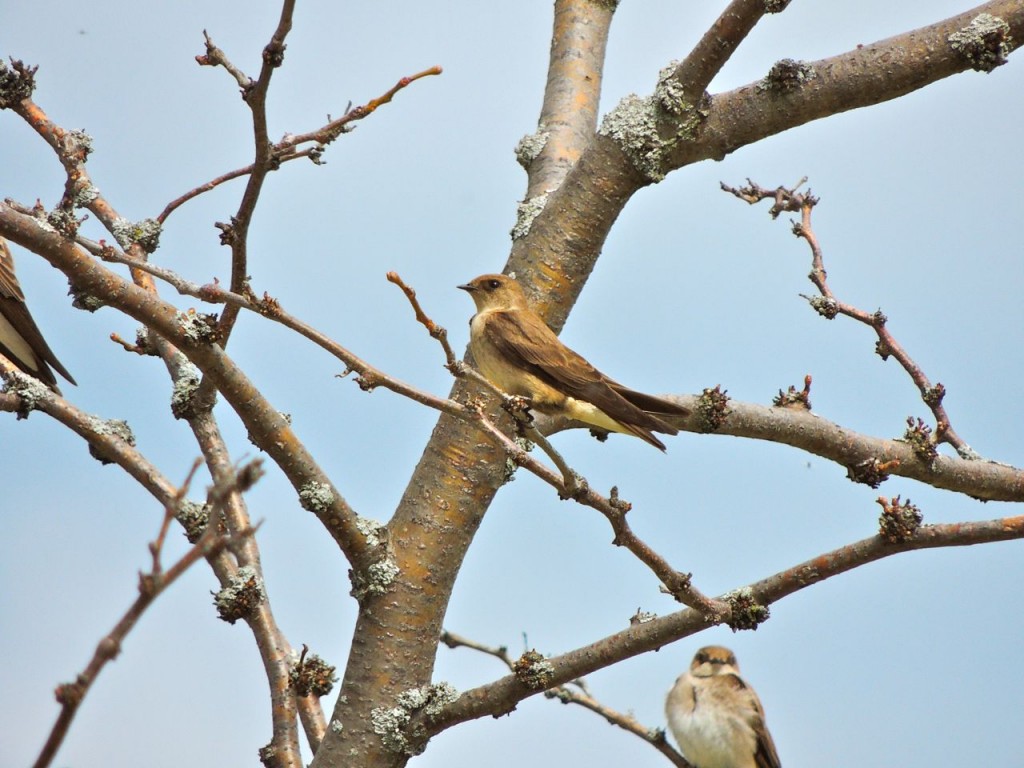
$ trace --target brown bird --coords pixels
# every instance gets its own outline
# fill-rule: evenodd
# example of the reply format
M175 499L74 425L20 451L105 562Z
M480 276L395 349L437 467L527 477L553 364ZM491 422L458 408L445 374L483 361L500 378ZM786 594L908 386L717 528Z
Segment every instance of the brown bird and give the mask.
M55 392L60 393L51 366L73 385L77 382L58 360L46 342L28 310L25 299L15 274L13 257L5 239L0 237L0 352L23 372L41 380Z
M729 649L719 646L707 646L697 652L688 671L678 678L666 699L666 713L669 726L686 759L697 768L780 768L780 761L771 736L766 727L763 709L757 694L740 676L735 656Z
M469 292L478 310L470 322L470 349L477 367L486 378L507 394L528 397L532 407L543 414L567 417L604 430L633 435L664 451L666 447L652 432L674 435L679 431L662 418L688 415L689 410L668 400L629 389L604 375L581 356L563 344L540 316L530 309L521 286L512 278L497 274L486 274L458 287Z

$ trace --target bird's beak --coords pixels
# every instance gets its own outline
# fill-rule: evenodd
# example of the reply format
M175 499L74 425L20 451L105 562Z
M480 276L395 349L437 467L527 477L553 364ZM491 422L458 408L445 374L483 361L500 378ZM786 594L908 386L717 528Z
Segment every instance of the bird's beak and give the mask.
M471 293L476 290L476 287L471 284L463 284L455 287Z

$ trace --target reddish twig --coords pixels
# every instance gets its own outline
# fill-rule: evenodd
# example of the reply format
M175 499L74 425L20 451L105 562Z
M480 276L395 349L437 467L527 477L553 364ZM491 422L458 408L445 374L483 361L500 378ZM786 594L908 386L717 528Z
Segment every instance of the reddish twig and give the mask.
M194 462L183 483L179 488L171 502L165 505L164 519L155 542L150 543L149 548L152 558L151 576L157 579L161 573L161 557L164 543L172 521L175 519L181 504L184 501L196 473L201 465L201 461L197 459Z
M277 27L263 51L261 72L254 82L233 68L226 56L207 39L207 55L214 57L213 61L232 73L236 80L243 83L242 95L251 112L254 143L254 161L238 206L229 223L216 223L221 230L221 242L231 248L231 290L242 292L248 278L248 233L267 175L276 168L269 137L266 109L266 100L273 74L283 64L286 38L291 29L295 0L283 0L281 12ZM227 304L217 322L218 343L225 349L238 317L238 308ZM205 375L200 387L200 397L210 397L213 384Z
M953 429L948 415L942 403L946 391L941 383L932 384L927 376L887 328L887 316L880 310L869 313L839 300L828 285L822 249L811 223L812 209L820 201L809 192L798 193L795 188L764 189L747 179L747 186L737 189L721 183L722 189L751 204L767 199L775 201L769 213L775 218L783 211L800 212L802 221L792 223L793 233L806 241L812 252L812 267L809 277L819 291L819 297L804 297L817 312L830 320L840 313L872 328L877 335L876 352L884 361L893 356L908 374L918 389L922 399L935 418L936 426L931 438L933 444L946 443L952 446L963 459L974 460L981 458Z
M190 200L202 194L210 191L228 181L247 175L252 172L254 166L251 164L246 167L227 172L185 193L169 203L157 217L157 221L163 224L169 216L179 207Z
M253 87L254 81L231 62L220 48L215 45L208 32L204 28L203 33L207 53L195 57L196 61L200 66L223 67L235 80L244 93Z
M435 66L414 75L402 78L393 88L362 106L348 109L341 117L330 121L316 130L296 135L290 134L270 145L269 156L273 158L274 170L283 163L307 157L318 164L324 147L354 127L350 123L366 118L382 105L390 102L396 93L413 82L427 76L442 74L441 67ZM179 207L190 200L231 180L252 174L256 167L255 163L225 173L190 190L169 203L156 219L162 223ZM243 75L241 81L236 73L235 77L245 90L252 87L252 81ZM219 64L228 68L219 59L199 62L208 65ZM312 141L317 146L304 148L298 146ZM209 46L213 44L209 42L207 56L201 56L196 59L209 59ZM223 52L213 46L222 58Z
M507 646L489 646L458 635L447 630L443 630L440 637L441 643L452 649L463 647L493 656L498 659L511 671L514 666L514 659L509 655Z
M390 282L397 285L403 292L412 306L417 321L424 325L430 336L439 342L444 352L446 360L446 368L456 375L460 375L456 370L459 364L455 354L447 339L447 332L445 328L439 325L426 315L418 301L415 290L406 284L396 272L391 271L386 274L386 279Z

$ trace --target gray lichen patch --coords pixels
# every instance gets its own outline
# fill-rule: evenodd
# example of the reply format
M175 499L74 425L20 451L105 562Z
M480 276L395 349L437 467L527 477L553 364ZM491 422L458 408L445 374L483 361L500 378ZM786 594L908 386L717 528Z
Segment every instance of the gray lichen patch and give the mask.
M386 536L387 528L375 520L367 517L357 516L355 520L355 528L364 536L367 546L373 549L383 546Z
M171 396L171 411L176 419L188 418L196 412L195 402L201 381L198 369L188 363L181 371L175 380Z
M758 603L755 594L748 586L732 591L723 596L725 600L729 605L731 610L730 618L727 623L733 631L746 630L744 629L755 630L762 623L770 618L770 611L768 607Z
M513 666L513 673L518 680L532 690L543 690L551 686L554 674L554 667L543 655L535 650L525 651L515 662Z
M983 12L976 17L965 27L949 35L947 39L952 49L965 58L974 70L988 72L1007 62L1007 56L1016 47L1010 34L1010 26L1002 19Z
M136 439L127 421L119 419L110 419L106 420L93 417L88 421L94 433L98 435L109 435L114 436L122 440L130 446L136 446Z
M92 416L89 421L91 428L96 435L116 437L131 447L136 445L136 439L127 421L118 419L103 420ZM105 446L90 440L89 447L90 455L97 459L102 464L111 464L116 460L108 454Z
M47 214L47 221L51 227L67 239L73 239L77 234L79 226L81 222L69 211L64 209L57 209Z
M626 155L637 170L653 183L661 181L670 169L669 153L676 145L694 140L709 112L711 100L706 92L694 102L688 99L683 83L676 76L677 62L673 62L661 70L654 94L646 99L630 93L603 118L598 133L611 139Z
M176 517L183 527L187 540L192 544L196 543L205 531L209 522L209 517L211 509L210 505L184 499L179 502Z
M94 149L92 136L83 130L72 130L67 133L65 139L65 147L70 151L78 152L83 162Z
M325 512L334 504L335 498L332 489L325 483L315 481L311 481L300 488L299 495L300 504L304 509L314 512Z
M233 624L239 619L251 615L258 605L266 601L266 597L263 582L254 569L248 566L244 566L230 579L229 583L218 592L214 593L214 603L221 619Z
M294 691L300 696L310 696L323 697L330 693L338 679L335 666L329 664L316 654L312 653L300 660L296 659L290 664L289 673L289 683Z
M379 707L371 710L371 721L374 732L379 736L385 748L392 752L413 756L423 753L427 743L422 730L418 728L413 733L409 733L407 728L414 714L422 710L429 718L438 715L447 704L455 701L459 695L456 689L448 683L443 682L401 692L397 698L397 706L391 708Z
M546 144L549 137L550 133L543 124L540 124L537 131L532 134L528 134L522 137L516 146L515 151L515 156L518 163L526 170L532 162L540 153Z
M655 97L642 98L634 94L628 94L604 118L597 133L613 140L642 174L652 182L660 181L666 176L663 167L665 144L658 132L658 101Z
M38 67L27 66L20 60L12 60L9 65L0 58L0 109L12 108L23 100L31 97L35 86L34 76Z
M217 340L217 319L216 315L196 312L193 308L183 312L179 311L176 315L177 324L186 339L193 343L209 343Z
M85 208L98 198L100 193L98 188L90 184L86 184L79 187L76 191L72 201L73 205L77 208Z
M758 84L758 89L764 91L773 91L779 93L784 93L798 89L816 78L818 74L812 66L804 62L791 59L782 59L773 64L769 72Z
M544 193L519 203L517 210L517 218L516 223L510 232L512 239L517 240L526 236L529 232L535 219L541 212L544 208L548 199L548 194Z
M5 374L6 381L2 391L17 395L22 399L17 416L18 420L27 418L29 412L37 407L38 403L49 397L53 397L53 392L39 380L20 371L15 370Z
M111 230L115 238L121 247L127 249L136 243L148 253L154 252L158 246L162 229L160 223L153 219L148 219L135 223L119 217L113 224Z
M679 61L673 60L664 68L660 70L657 84L655 90L655 98L663 110L670 114L681 116L688 106L683 86L675 74Z
M364 572L351 571L351 577L352 587L349 593L360 602L368 597L385 594L400 572L399 567L391 557L387 556L367 566Z

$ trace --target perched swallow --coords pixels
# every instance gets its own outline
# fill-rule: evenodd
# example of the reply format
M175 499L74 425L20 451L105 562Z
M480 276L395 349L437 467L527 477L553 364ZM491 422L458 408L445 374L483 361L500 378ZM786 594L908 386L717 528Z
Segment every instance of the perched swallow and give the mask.
M32 318L15 274L13 257L5 239L0 237L0 352L23 372L37 378L49 386L56 394L60 392L51 366L72 384L76 383L71 375L59 361L49 347Z
M470 322L470 349L477 366L485 377L506 394L529 397L532 407L543 414L567 417L604 430L633 435L664 451L666 447L652 432L674 435L679 431L661 417L688 416L689 410L668 400L628 389L604 375L578 354L563 344L540 316L530 309L521 286L513 278L489 273L458 287L469 292L478 310Z
M666 699L666 711L669 727L688 761L698 768L780 768L780 763L772 738L766 727L763 710L757 694L740 676L735 656L728 648L708 645L697 652L688 671L678 678Z

